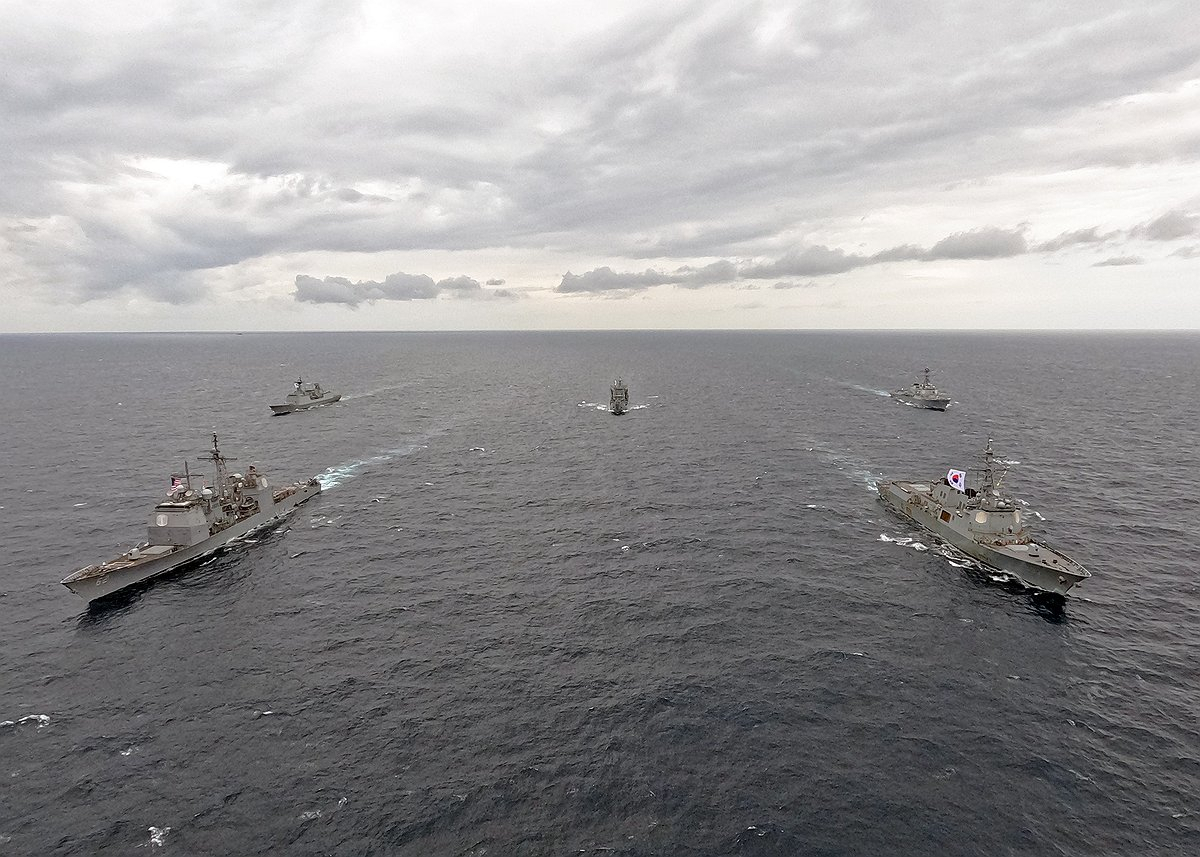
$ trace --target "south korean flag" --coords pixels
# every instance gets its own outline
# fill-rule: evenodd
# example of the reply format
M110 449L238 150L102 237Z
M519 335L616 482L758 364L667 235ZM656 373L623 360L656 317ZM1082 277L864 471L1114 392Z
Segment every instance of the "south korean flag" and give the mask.
M966 475L965 471L950 469L946 478L948 483L953 487L960 491L965 491L965 481Z

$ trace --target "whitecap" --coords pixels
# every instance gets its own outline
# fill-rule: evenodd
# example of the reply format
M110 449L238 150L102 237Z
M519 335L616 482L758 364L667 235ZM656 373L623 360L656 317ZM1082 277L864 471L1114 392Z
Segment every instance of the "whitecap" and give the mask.
M148 828L150 835L150 842L152 846L163 846L167 835L172 828L168 826L160 828L152 826Z
M21 725L21 724L32 721L36 722L39 730L49 725L50 717L44 714L29 714L21 717L15 720L8 720L0 722L0 727Z
M303 812L300 816L300 821L305 822L312 821L318 819L322 816L322 811L318 810L310 810Z
M81 502L79 503L73 504L73 508L78 508L87 506L89 504L86 502Z

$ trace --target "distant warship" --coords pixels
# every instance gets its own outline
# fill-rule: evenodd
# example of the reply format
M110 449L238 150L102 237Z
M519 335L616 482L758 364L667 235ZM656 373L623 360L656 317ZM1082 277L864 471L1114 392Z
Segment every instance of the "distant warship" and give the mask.
M965 471L951 469L945 478L935 482L885 481L878 486L879 495L887 506L984 564L1011 573L1027 586L1061 595L1091 576L1081 565L1060 552L1033 540L1028 521L1016 501L1001 492L1001 484L1008 468L996 461L989 438L983 454L983 466L969 488Z
M150 517L147 540L117 558L81 569L60 582L71 591L90 602L137 583L168 572L209 554L237 539L276 521L321 491L320 484L315 478L274 491L266 478L252 464L244 474L227 472L227 459L219 450L217 436L214 432L211 452L199 460L212 462L216 469L216 488L204 487L202 477L192 474L185 463L184 474L174 474L167 499L156 505Z
M611 386L611 391L609 409L614 415L622 415L628 410L629 402L629 392L628 388L622 380L618 379Z
M293 391L287 396L285 404L269 405L275 415L282 415L301 410L305 410L331 404L340 400L341 394L324 391L319 383L305 383L301 378L295 382Z
M924 371L924 380L915 382L908 387L892 392L891 396L903 402L917 407L941 411L945 411L951 403L951 399L938 391L936 387L930 380L930 370L927 366Z

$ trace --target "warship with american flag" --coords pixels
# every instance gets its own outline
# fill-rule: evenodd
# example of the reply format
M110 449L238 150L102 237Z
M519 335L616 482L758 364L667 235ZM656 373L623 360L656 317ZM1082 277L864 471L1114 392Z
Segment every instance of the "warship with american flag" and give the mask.
M71 591L90 602L176 569L215 552L235 541L276 522L295 508L320 492L322 484L315 478L276 489L252 464L244 473L229 473L227 462L234 460L221 454L215 432L210 453L201 459L215 465L216 481L213 487L206 486L202 476L192 473L185 462L183 473L173 475L167 497L155 506L148 522L147 539L114 559L80 569L61 581Z

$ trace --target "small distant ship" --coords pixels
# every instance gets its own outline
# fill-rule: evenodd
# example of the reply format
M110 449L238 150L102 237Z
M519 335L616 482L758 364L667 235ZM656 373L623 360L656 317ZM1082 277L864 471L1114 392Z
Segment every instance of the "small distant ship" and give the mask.
M609 409L612 414L617 415L621 415L627 412L629 405L629 392L628 388L622 380L618 379L611 386L611 391Z
M293 391L287 396L285 404L270 405L274 415L283 415L331 404L340 400L341 394L324 391L319 383L305 383L301 378L295 382Z
M1008 468L996 460L990 437L983 453L983 466L970 488L965 471L951 469L946 476L937 482L885 481L879 485L878 492L885 505L984 564L1013 574L1026 586L1064 596L1073 587L1091 576L1089 571L1063 553L1034 540L1028 521L1015 500L1001 492L1001 484Z
M903 402L917 407L941 411L945 411L951 403L951 399L937 390L936 386L930 381L930 370L927 366L924 370L924 380L915 382L911 385L893 392L889 395Z
M130 586L171 571L216 551L237 539L271 524L320 492L322 486L315 478L276 490L252 464L244 474L228 472L226 457L219 450L217 436L214 432L211 452L199 460L213 462L216 470L215 488L205 486L203 478L191 473L185 463L183 474L174 474L167 499L157 504L150 517L147 540L114 559L80 569L60 582L73 592L91 602Z

